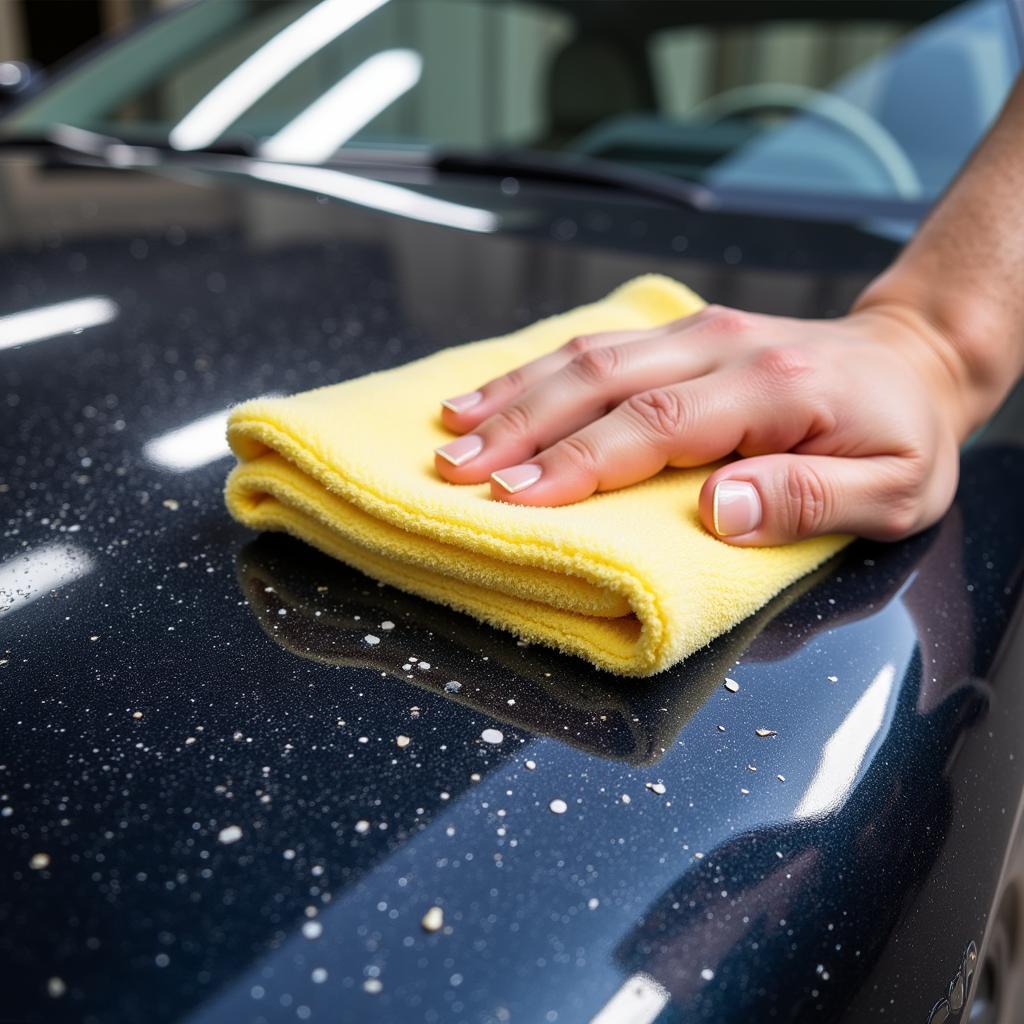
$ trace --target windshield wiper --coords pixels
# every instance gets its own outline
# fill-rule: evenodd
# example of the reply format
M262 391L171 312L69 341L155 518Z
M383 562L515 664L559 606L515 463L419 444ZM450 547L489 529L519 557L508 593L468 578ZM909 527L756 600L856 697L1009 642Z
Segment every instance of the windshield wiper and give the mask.
M353 149L344 149L320 166L369 171L384 167L476 176L509 177L536 182L609 188L698 211L711 210L721 205L714 193L702 185L648 171L581 156L517 150L470 153L456 151ZM170 156L185 161L204 156L253 157L260 153L256 141L238 136L197 149L179 150L163 140L134 140L60 123L32 132L5 132L0 135L0 148L42 147L97 160L112 166L135 166L165 163Z
M710 189L695 183L652 172L576 155L567 156L528 151L513 150L476 153L443 152L432 160L432 167L439 172L514 178L536 181L611 188L699 211L711 210L719 206L719 200Z
M161 160L168 154L177 154L186 157L191 153L197 153L233 156L249 156L255 153L256 145L240 137L219 141L199 151L179 151L163 140L148 140L128 139L63 123L56 123L45 128L28 131L3 130L0 134L0 147L9 149L28 148L41 148L52 149L79 156L91 157L113 165L156 162L158 153Z

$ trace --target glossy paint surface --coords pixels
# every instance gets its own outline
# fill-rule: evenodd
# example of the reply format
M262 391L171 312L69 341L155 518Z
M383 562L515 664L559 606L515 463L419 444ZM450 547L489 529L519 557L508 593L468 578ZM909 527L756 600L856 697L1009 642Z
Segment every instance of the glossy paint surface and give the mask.
M925 1021L973 941L979 943L1021 794L1021 664L1016 614L1024 565L1024 466L1017 394L996 429L967 451L955 509L932 531L897 546L857 544L697 657L648 682L616 679L373 582L286 537L250 535L228 519L219 493L230 462L220 443L223 409L256 393L295 391L400 363L449 344L497 333L598 296L636 272L674 274L713 301L802 316L838 313L894 250L873 233L815 223L684 212L618 197L485 181L441 182L431 196L496 215L493 231L463 230L396 216L230 171L125 172L52 166L13 156L0 163L0 315L94 299L53 315L95 324L0 350L3 456L0 466L0 1018L18 1021L584 1021ZM431 907L444 912L438 931L421 924Z

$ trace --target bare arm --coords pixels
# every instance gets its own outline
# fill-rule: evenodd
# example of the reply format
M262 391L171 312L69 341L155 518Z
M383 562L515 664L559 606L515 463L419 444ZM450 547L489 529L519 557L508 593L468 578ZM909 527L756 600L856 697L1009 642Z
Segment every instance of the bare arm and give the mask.
M965 406L965 435L988 418L1024 370L1024 76L1020 76L996 122L947 193L894 264L865 290L853 310L883 309L912 321L921 317L939 334L951 372L958 377Z

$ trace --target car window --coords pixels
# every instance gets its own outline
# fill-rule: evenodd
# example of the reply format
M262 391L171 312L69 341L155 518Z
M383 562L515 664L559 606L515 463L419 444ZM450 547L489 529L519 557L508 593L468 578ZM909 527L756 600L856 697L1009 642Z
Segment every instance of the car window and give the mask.
M347 147L474 151L529 150L615 162L727 189L826 193L927 200L942 190L994 116L1019 66L1010 0L890 0L832 0L828 3L667 2L650 0L216 0L187 6L71 70L6 122L17 131L63 122L136 139L162 139L185 151L239 138L268 158L320 163Z

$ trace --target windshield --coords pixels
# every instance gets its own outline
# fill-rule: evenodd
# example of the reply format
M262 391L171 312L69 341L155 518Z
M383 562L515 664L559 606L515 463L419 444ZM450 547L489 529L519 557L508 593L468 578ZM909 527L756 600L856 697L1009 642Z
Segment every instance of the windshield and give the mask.
M8 126L27 131L62 122L130 139L159 141L187 151L239 139L264 158L318 164L351 149L451 152L540 151L625 164L718 188L928 200L942 191L997 112L1019 66L1010 0L976 0L962 4L918 0L744 3L587 0L211 0L188 5L76 66L9 118Z

